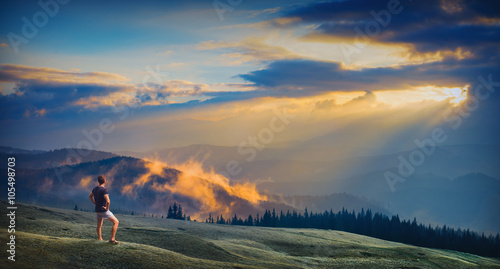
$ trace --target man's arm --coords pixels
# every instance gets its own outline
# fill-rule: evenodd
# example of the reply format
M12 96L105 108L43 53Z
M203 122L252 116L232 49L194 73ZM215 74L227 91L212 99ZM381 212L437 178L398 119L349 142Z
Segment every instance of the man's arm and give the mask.
M104 197L106 201L106 210L109 210L110 205L110 201L109 194L105 194Z
M89 198L91 202L95 205L94 194L92 192L89 194Z

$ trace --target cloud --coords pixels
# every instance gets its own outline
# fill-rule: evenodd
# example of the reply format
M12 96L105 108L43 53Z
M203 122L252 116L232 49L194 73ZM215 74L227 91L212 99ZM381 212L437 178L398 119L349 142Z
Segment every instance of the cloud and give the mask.
M427 0L410 2L393 0L389 1L385 0L366 1L350 0L313 3L290 12L284 17L299 18L304 23L315 23L319 25L310 34L323 34L333 37L332 41L340 39L354 39L361 32L378 42L408 44L412 44L417 52L430 52L442 50L449 50L454 51L459 48L466 50L475 50L497 44L500 40L500 14L496 11L500 9L500 3L495 1L441 1ZM392 13L388 12L390 6L397 11ZM369 32L378 32L370 36Z
M168 56L174 53L174 51L173 50L170 50L166 51L160 54L163 56Z
M254 23L247 23L243 24L231 25L219 27L219 29L224 29L245 28L254 28L264 30L262 29L277 28L282 28L286 29L298 24L301 20L301 18L297 17L281 17L273 19L262 21Z
M315 104L315 109L313 110L327 110L331 109L331 108L336 106L335 100L333 99L327 99L325 100L317 101Z
M336 62L305 60L284 60L273 62L263 69L238 76L260 87L281 90L335 91L386 90L409 89L418 86L434 85L437 86L461 86L465 84L468 77L464 77L462 72L467 72L460 66L454 68L450 68L451 63L444 65L434 63L422 65L412 65L393 67L365 68L358 70L345 69L340 63Z
M46 109L41 109L37 110L36 108L29 108L25 110L24 116L28 118L32 116L35 117L44 117L47 112Z
M239 65L243 63L254 62L261 62L278 60L299 58L300 56L291 52L285 48L280 46L273 46L265 43L266 39L265 37L259 38L253 37L251 38L247 38L243 40L235 42L219 41L218 42L212 41L203 42L198 45L198 49L203 50L221 50L227 52L221 55L224 62L233 65Z
M41 84L43 83L48 84L70 84L104 84L127 81L128 79L120 75L111 73L101 72L89 72L67 71L53 68L41 67L33 67L21 65L9 64L0 64L0 82L17 82L21 81L26 82L30 81Z
M192 199L191 203L196 202L199 206L196 208L191 208L196 210L194 218L199 220L200 216L204 218L209 214L222 214L227 215L234 214L234 210L242 206L253 207L258 207L260 202L269 200L267 196L261 193L256 189L256 185L248 182L231 183L230 180L223 175L216 173L213 168L209 170L205 170L202 164L192 159L184 163L174 164L168 164L156 159L144 159L143 163L145 172L137 177L130 183L122 186L121 190L122 194L128 195L137 198L137 193L142 191L144 194L144 189L148 188L152 195L158 199L155 205L166 211L164 200L166 198L164 194L171 196L184 197L184 200Z
M265 9L263 10L251 11L251 15L249 16L252 18L261 15L265 15L274 14L282 10L282 7L277 7L273 8Z
M355 110L362 113L366 109L371 108L376 105L379 106L384 105L378 101L376 96L373 92L369 91L365 91L364 95L357 96L346 102L341 104L338 104L335 99L323 99L318 101L314 103L314 108L312 109L312 113L320 113L325 112L330 113L334 109L341 109L345 111L347 109L351 111Z
M111 108L117 106L128 106L132 108L152 106L162 106L177 103L188 103L195 100L201 101L216 97L220 94L225 94L232 90L253 91L249 84L216 84L212 85L192 82L184 80L170 80L159 83L134 84L127 83L128 79L118 74L99 72L85 72L71 71L42 67L34 67L18 65L0 65L0 83L14 85L12 91L0 95L0 119L41 118L52 115L67 115L89 110L94 111ZM174 64L181 67L183 64Z
M0 82L5 83L15 83L12 93L0 96L2 118L37 117L44 117L52 112L61 112L76 105L79 100L90 97L99 98L106 98L117 93L132 93L134 90L134 86L123 82L128 80L121 75L102 72L89 72L67 71L52 68L23 66L24 65L2 64L0 67Z

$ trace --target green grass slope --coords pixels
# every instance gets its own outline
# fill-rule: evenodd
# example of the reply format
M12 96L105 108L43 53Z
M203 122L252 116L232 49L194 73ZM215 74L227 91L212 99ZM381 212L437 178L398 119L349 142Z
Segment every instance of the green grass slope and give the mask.
M122 244L114 245L96 239L94 213L26 205L18 205L16 224L16 262L7 261L6 243L2 249L1 268L94 268L98 267L119 268L500 268L500 260L451 251L421 248L344 232L310 229L294 229L230 226L161 219L137 216L117 215L120 222L117 238ZM0 234L3 243L7 241L7 232L6 203L1 201L0 206L2 216ZM106 220L103 229L103 238L109 239L111 224Z

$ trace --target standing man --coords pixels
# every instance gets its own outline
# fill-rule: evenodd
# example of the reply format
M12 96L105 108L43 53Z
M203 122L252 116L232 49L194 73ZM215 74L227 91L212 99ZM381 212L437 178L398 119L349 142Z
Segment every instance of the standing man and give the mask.
M104 219L108 219L113 223L111 235L109 242L115 244L119 244L119 242L115 240L115 237L119 223L117 219L109 209L110 203L109 193L105 187L106 180L104 176L98 175L98 181L99 185L95 187L89 195L89 198L95 206L95 210L97 217L97 232L99 240L102 240L101 229Z

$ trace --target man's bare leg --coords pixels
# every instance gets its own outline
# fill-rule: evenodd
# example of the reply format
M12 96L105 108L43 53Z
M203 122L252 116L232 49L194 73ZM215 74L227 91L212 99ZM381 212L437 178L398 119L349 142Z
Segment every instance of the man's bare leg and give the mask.
M113 224L111 233L111 237L110 242L115 241L115 237L119 223L118 219L117 218L113 216L113 217L107 219L110 220Z
M99 218L98 220L97 218L97 227L96 229L98 237L98 240L104 240L102 239L101 228L103 224L103 218Z

